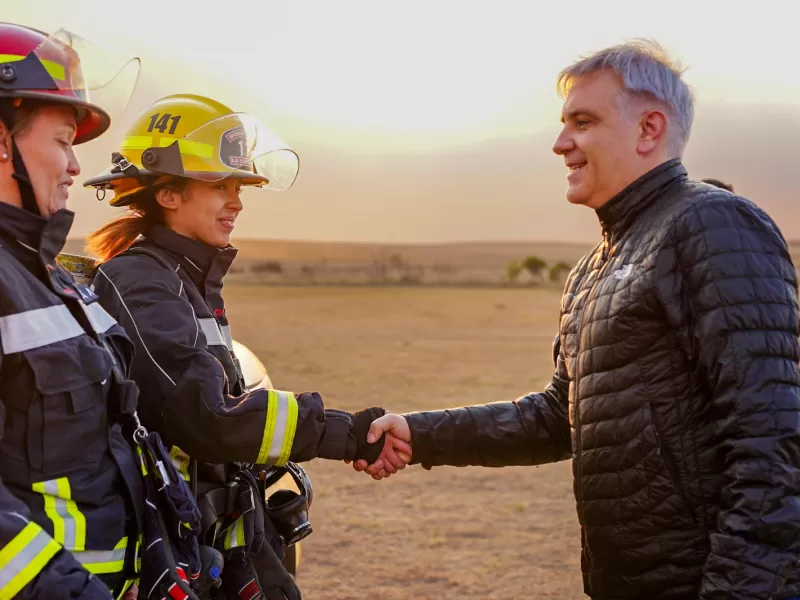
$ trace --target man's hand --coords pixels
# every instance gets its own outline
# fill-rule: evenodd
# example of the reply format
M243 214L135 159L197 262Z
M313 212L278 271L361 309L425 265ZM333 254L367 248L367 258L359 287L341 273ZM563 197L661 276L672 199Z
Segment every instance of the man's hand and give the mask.
M385 433L386 437L380 457L373 463L369 465L363 460L356 461L353 466L356 471L365 471L378 481L404 468L412 460L411 433L407 421L402 415L388 413L372 422L367 439L371 443L377 440Z

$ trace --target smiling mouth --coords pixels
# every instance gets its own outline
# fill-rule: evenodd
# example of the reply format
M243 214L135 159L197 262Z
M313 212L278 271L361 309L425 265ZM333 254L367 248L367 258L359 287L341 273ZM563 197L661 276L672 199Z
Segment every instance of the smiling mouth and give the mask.
M219 219L219 222L225 227L229 229L233 229L235 225L235 223L233 219Z
M571 173L573 173L581 169L586 166L586 163L582 163L584 164L568 166Z

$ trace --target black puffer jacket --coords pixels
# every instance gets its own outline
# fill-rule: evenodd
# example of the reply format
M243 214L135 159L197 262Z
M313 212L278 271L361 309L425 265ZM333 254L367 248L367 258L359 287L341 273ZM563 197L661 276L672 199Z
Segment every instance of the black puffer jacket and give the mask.
M797 593L794 582L800 551L800 405L797 280L786 244L772 220L751 202L709 185L689 181L679 161L669 161L638 180L598 211L605 241L580 261L569 277L562 302L554 379L545 391L512 402L409 415L415 463L498 466L539 464L573 457L574 487L582 531L584 590L595 599L638 599L767 600Z

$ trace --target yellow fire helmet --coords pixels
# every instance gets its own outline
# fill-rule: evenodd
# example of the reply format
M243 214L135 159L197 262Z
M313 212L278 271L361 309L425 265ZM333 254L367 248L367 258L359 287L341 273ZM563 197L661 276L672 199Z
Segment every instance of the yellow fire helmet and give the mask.
M240 180L243 185L263 187L277 191L285 191L293 185L299 169L299 158L293 150L256 117L246 113L235 113L223 104L202 96L187 94L177 94L160 98L140 114L121 142L120 151L112 154L112 166L101 174L85 181L83 186L96 188L100 199L106 190L114 190L111 206L124 206L134 200L137 193L147 188L162 185L174 178L189 178L209 182L219 181L231 177Z

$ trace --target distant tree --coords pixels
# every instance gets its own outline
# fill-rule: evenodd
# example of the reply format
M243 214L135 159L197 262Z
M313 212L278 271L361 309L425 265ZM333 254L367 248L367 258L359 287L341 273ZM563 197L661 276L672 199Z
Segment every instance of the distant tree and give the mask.
M512 283L516 282L523 269L522 264L517 259L513 259L508 262L506 267L506 271L507 279Z
M567 264L563 262L560 262L550 267L549 272L549 277L550 281L556 282L560 280L562 274L567 273L571 270L571 267Z
M543 281L543 273L547 266L546 262L537 256L529 255L522 262L522 267L530 273L532 277Z

